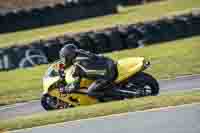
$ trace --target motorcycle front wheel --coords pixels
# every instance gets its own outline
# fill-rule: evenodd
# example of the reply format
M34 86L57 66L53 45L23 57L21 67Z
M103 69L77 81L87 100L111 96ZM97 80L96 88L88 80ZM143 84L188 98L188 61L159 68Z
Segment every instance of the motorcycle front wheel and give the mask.
M47 94L46 94L42 96L41 99L41 104L44 109L48 111L52 110L59 109L69 108L70 107L69 104L65 103L64 102L60 100L55 97L53 97Z

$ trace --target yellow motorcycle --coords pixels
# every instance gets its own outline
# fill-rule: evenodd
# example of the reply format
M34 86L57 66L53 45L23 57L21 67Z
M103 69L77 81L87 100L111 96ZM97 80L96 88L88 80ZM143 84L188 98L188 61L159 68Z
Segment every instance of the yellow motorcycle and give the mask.
M104 96L98 99L87 95L87 88L91 85L93 81L88 79L81 79L80 87L77 91L72 93L64 94L60 92L60 80L58 71L59 67L60 61L54 62L48 69L43 78L43 87L44 91L41 100L41 104L45 110L50 110L68 108L85 105L90 105L98 103L112 101L117 100L121 100L129 98L141 97L148 96L156 96L159 92L159 85L156 79L149 74L142 72L150 66L150 62L142 57L130 57L123 59L117 61L117 66L118 72L116 80L105 87ZM72 76L72 67L70 67L65 70L66 78L66 83L69 84L75 81Z

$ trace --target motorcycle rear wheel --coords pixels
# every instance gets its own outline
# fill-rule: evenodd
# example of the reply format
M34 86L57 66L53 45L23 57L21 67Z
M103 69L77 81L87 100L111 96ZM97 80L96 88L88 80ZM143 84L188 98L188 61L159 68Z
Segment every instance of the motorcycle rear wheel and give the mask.
M139 96L155 96L159 94L159 85L157 81L152 75L142 72L139 73L130 78L129 79L127 83L126 88L129 90L133 90L138 91L140 92Z

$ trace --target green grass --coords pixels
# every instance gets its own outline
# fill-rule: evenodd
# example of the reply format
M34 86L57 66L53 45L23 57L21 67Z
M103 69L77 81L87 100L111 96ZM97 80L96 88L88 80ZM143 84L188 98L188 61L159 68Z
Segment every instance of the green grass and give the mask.
M132 56L144 56L151 61L152 65L147 71L157 78L159 79L166 78L171 78L182 75L192 74L196 74L200 73L200 51L199 53L200 46L199 41L200 43L200 36L195 37L182 40L179 40L161 44L162 45L155 45L139 49L133 49L116 52L111 53L106 55L116 60L119 59ZM4 105L11 104L18 102L22 102L32 100L39 99L42 92L42 77L47 66L48 65L43 65L37 67L26 69L20 69L12 71L6 72L0 72L0 105Z
M126 112L130 112L155 108L162 107L172 106L200 102L200 91L194 91L190 92L179 92L171 94L152 97L148 97L135 99L126 100L122 101L106 103L93 105L85 107L79 107L71 109L55 111L39 113L28 116L20 117L13 119L2 121L0 121L0 130L10 130L28 128L38 126L63 122L94 117L122 113Z
M200 6L200 1L198 0L168 0L168 1L153 3L140 6L136 6L132 7L124 8L117 14L115 15L111 15L89 19L61 25L45 27L32 30L21 31L12 33L2 34L0 36L0 47L4 47L14 45L12 44L17 44L19 45L41 39L45 39L56 36L61 35L67 32L68 33L76 33L78 32L91 30L100 29L107 27L110 27L119 24L127 24L156 19L160 18L162 16L176 12L179 12L184 10L191 11L192 8L199 8Z

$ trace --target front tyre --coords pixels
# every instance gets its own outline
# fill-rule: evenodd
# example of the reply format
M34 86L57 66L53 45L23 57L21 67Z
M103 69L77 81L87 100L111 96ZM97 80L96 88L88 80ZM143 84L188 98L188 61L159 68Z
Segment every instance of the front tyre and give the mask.
M155 96L159 94L159 85L157 81L154 77L149 74L142 72L141 72L137 74L132 77L128 80L128 85L129 89L134 90L138 92L140 92L140 96Z
M56 105L56 99L52 97L47 94L46 94L42 96L41 99L41 104L44 109L48 111L51 110L53 110L57 108Z
M55 97L53 97L47 94L46 94L42 96L41 99L41 104L44 109L48 111L58 109L65 109L70 107L74 107L72 106L71 106L67 103L64 102L60 100Z

